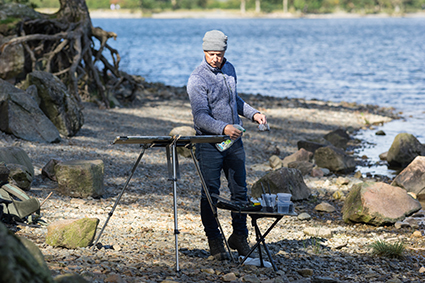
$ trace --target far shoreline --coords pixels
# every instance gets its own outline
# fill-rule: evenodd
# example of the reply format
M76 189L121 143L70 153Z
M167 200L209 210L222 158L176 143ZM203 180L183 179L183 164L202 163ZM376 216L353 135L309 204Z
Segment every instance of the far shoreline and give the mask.
M425 18L425 12L390 14L383 13L375 14L350 13L342 11L326 14L304 14L299 12L293 13L276 12L270 13L258 13L251 11L243 13L237 10L224 10L220 9L210 10L189 10L167 11L156 13L144 13L139 9L136 10L124 9L113 10L109 9L98 9L94 10L90 10L90 17L94 19L102 18L107 19L121 19L141 18L164 19L255 19L253 18L260 19L351 19L374 18ZM49 8L51 9L35 9L39 12L49 14L55 13L57 9Z

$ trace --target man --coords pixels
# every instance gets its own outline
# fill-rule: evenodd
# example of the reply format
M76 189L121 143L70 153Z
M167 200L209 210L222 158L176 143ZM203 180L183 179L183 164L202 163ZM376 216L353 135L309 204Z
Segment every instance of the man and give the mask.
M188 80L187 90L191 103L194 125L197 135L227 135L235 141L230 148L222 152L218 150L214 144L196 144L196 158L198 159L200 168L210 194L219 194L221 169L226 177L231 194L231 201L247 202L247 196L245 161L245 154L241 137L243 132L233 125L243 125L239 115L243 116L260 124L266 124L266 117L246 103L238 96L236 88L237 79L233 65L227 61L224 55L227 48L227 36L222 32L217 30L207 31L203 39L204 60L193 72ZM204 191L202 189L201 204L201 218L208 241L211 255L220 260L228 259L228 255L225 249L218 226ZM246 215L232 213L232 222L233 232L228 241L230 248L237 250L240 255L247 255L250 250L247 240L248 232L246 221ZM213 197L213 203L218 201Z

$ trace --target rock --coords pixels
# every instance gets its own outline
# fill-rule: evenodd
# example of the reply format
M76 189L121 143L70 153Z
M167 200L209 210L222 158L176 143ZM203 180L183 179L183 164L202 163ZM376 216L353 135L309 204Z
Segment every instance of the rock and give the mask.
M196 132L193 127L185 126L180 126L182 127L177 127L172 129L169 134L169 136L179 136L177 135L184 136L192 136L196 135ZM191 157L190 149L189 148L181 147L177 147L177 153L186 158Z
M0 116L0 130L6 133L28 141L37 142L43 142L52 143L61 141L59 132L55 126L46 116L41 110L34 99L24 91L17 88L11 84L0 79L0 103L1 107Z
M126 283L119 274L110 274L105 280L104 282L107 283L105 282L112 283Z
M425 156L418 156L401 172L398 174L391 184L391 185L400 187L404 189L408 192L414 193L419 200L425 199Z
M311 161L312 157L313 157L313 153L306 150L302 148L293 154L288 156L283 159L283 165L284 167L288 167L288 164L295 161Z
M422 232L417 230L413 232L411 236L413 238L421 238L422 236Z
M222 280L225 282L229 282L237 280L237 279L236 275L232 272L230 273L228 273L222 276Z
M19 164L8 164L7 166L10 170L9 178L9 182L24 190L29 191L31 187L31 184L33 180L33 177L31 176L31 172L29 172L27 167L23 165Z
M302 212L304 213L300 213L297 217L298 220L302 221L306 220L310 220L311 218L311 217L308 213Z
M419 270L419 272L420 274L425 273L425 267L422 266Z
M69 161L64 161L57 164L54 168L56 177L58 181L58 190L64 195L73 197L84 198L91 196L92 197L100 197L104 192L104 164L102 160L73 160Z
M262 193L262 189L261 184L263 184L265 190L268 191L268 185L270 186L270 190L272 194L283 193L288 193L292 194L292 200L296 201L299 200L308 198L311 194L311 190L307 187L299 170L295 169L287 168L283 167L279 169L271 172L267 174L254 183L251 189L251 195L255 198L260 197Z
M341 129L337 129L337 130L331 132L325 135L324 138L331 143L334 147L345 149L347 146L347 144L350 139L349 135L347 134L345 130Z
M378 130L375 134L375 135L384 136L387 134L382 130Z
M356 165L354 158L345 154L344 151L333 146L327 146L317 149L314 155L315 164L316 164L320 167L326 168L334 172L338 172L345 173L354 172Z
M311 173L314 167L314 164L310 162L306 161L292 161L294 162L290 162L287 166L289 168L294 168L299 170L303 176L307 175Z
M8 182L9 175L10 171L9 169L4 162L5 161L0 161L0 187L3 184Z
M420 143L417 138L410 134L406 133L401 133L396 136L388 152L387 157L387 161L391 166L398 167L405 167L414 160L417 156L421 156L425 155L425 146Z
M311 176L314 177L323 177L325 175L322 169L318 167L313 167L313 168L310 173Z
M51 224L47 227L46 244L50 245L54 247L61 247L73 249L81 247L86 247L92 244L93 240L95 236L97 226L100 220L96 218L84 218L77 220L73 219L67 220L62 220L55 222Z
M33 252L38 248L27 240L23 240L15 235L2 223L0 221L0 237L1 241L0 250L0 275L0 282L15 282L36 283L40 282L47 283L55 283L49 271L46 267L46 264L40 251ZM27 249L26 245L34 249L32 253Z
M337 200L338 199L340 199L344 197L344 194L340 191L335 191L332 195L333 198Z
M51 159L42 169L42 175L54 181L58 181L57 180L55 173L55 166L61 162L62 162L62 160L56 159Z
M279 169L283 166L283 162L282 159L281 159L276 155L272 155L269 159L269 161L270 165L273 170Z
M323 202L319 204L315 207L315 210L320 211L331 213L331 212L335 212L336 210L333 206L326 202Z
M298 149L305 149L305 150L313 153L314 154L317 149L322 147L326 146L325 144L315 143L317 142L303 141L298 141L297 144Z
M297 273L304 277L309 277L313 275L313 271L312 269L304 268L305 269L301 269L297 270Z
M336 279L328 277L314 277L311 279L311 283L337 283L340 282Z
M24 49L22 44L13 44L7 46L4 51L0 53L0 78L6 80L13 79L15 78L24 71L24 66L25 60ZM0 46L14 38L17 36L11 36L3 37L0 33Z
M388 151L380 154L379 155L380 160L385 161L387 160Z
M308 227L303 230L303 233L308 236L322 238L332 238L332 232L329 228L319 227Z
M41 71L34 71L28 75L24 87L25 89L31 85L35 85L40 99L39 107L44 113L53 123L61 134L68 137L74 136L80 130L84 123L84 119L81 107L78 104L77 100L68 92L67 88L57 77L50 73Z
M54 279L56 283L89 283L89 281L85 280L81 275L77 274L68 273L66 274L62 274L55 277ZM106 280L103 282L114 282L121 283L125 281L106 281Z
M402 221L399 221L395 223L394 226L397 229L406 228L410 228L410 224L406 222Z
M26 169L25 171L29 173L33 179L34 175L34 168L31 160L28 155L22 148L16 147L0 147L0 162L1 162L5 163L6 167L11 164L16 164L24 166Z
M354 178L360 179L362 176L362 175L361 171L357 171L356 173L355 171Z
M358 222L370 224L378 226L382 225L393 224L403 219L407 216L421 209L420 203L409 196L403 189L379 182L375 183L369 182L367 183L360 183L353 186L353 187L347 196L342 209L343 216L343 220L348 223L351 222Z
M255 283L259 283L261 282L259 278L255 275L246 275L242 277L243 281L244 282Z

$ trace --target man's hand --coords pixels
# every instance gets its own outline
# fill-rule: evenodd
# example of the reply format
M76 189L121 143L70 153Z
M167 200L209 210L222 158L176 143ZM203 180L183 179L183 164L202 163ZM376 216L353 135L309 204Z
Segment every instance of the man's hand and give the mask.
M228 124L224 129L224 134L229 136L232 140L235 140L242 136L242 134L243 132L233 126L234 125Z
M260 113L256 113L255 115L254 113L253 120L255 121L259 124L267 124L266 116L265 115Z

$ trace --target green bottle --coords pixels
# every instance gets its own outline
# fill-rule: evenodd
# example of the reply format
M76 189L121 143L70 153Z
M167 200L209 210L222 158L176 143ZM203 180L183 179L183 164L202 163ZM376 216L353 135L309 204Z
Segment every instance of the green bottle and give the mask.
M216 148L221 152L225 151L226 150L232 146L232 144L237 140L228 139L224 141L216 144ZM247 131L244 128L237 124L232 125L239 130L243 132Z

